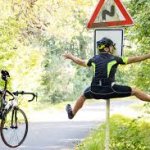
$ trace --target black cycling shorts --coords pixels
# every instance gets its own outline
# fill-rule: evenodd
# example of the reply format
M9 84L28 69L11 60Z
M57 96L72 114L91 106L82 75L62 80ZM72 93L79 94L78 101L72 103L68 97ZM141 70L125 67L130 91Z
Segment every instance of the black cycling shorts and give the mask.
M84 94L85 98L90 99L104 99L117 98L131 96L132 91L131 87L127 86L117 85L115 84L111 86L91 86L87 88L84 92Z

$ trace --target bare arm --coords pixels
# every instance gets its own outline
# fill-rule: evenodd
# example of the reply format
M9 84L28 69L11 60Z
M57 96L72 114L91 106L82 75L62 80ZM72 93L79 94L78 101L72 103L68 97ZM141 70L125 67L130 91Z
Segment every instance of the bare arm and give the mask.
M142 61L150 58L150 53L148 54L146 54L141 56L129 57L127 63L128 64Z
M83 60L75 56L70 53L67 53L63 55L66 59L70 59L71 60L75 63L81 66L87 67L85 66L87 66L85 60Z

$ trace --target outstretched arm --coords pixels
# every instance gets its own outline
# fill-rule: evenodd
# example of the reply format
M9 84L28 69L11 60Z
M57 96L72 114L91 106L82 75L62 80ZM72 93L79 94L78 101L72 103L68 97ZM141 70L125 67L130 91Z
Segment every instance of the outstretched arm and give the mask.
M150 53L148 54L146 54L141 56L129 57L127 63L128 64L142 61L150 58Z
M67 53L63 55L66 59L70 59L71 60L75 63L81 66L87 67L85 66L87 66L85 60L83 60L75 56L70 53Z

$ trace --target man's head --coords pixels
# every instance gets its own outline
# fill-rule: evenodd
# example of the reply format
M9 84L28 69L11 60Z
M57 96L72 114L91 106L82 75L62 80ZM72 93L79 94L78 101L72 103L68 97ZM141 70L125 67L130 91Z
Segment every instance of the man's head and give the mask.
M105 52L113 54L115 49L117 49L115 47L115 43L110 39L105 37L101 39L102 40L97 41L97 46L98 52L101 52L99 53L104 52Z

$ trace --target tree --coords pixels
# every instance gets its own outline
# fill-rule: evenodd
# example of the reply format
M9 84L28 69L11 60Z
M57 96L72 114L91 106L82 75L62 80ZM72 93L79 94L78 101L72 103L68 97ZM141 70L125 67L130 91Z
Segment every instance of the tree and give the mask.
M130 8L131 16L133 17L134 21L134 26L128 29L128 33L127 35L131 42L136 43L133 45L136 45L136 49L132 51L133 55L136 55L145 53L149 53L149 48L150 48L149 44L150 42L150 38L149 36L150 32L149 28L150 24L149 18L150 14L150 1L144 0L131 0L128 6ZM135 70L136 74L134 83L139 87L146 90L146 91L150 91L150 85L149 87L150 81L150 73L149 60L148 60L136 65L135 69L133 68L131 69Z

